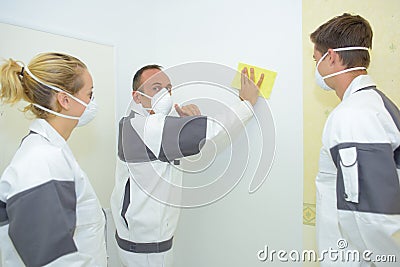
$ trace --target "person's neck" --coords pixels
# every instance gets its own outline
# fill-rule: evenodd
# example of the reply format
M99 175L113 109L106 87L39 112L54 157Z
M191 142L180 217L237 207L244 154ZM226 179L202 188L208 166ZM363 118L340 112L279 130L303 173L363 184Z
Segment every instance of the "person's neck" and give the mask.
M67 141L76 125L76 121L73 120L60 117L52 117L45 120Z
M346 91L349 87L353 80L358 76L367 74L368 73L364 70L356 70L358 71L353 71L341 74L336 77L337 78L336 83L334 88L337 95L342 102L344 95Z

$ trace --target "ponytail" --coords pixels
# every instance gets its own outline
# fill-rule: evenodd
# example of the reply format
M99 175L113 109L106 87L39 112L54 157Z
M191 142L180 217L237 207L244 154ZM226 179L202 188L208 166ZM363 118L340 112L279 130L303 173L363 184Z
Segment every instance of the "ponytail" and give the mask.
M0 66L0 83L1 87L0 92L0 98L2 102L10 104L14 104L20 101L20 100L24 100L29 102L28 96L26 95L26 91L22 83L23 67L19 64L23 64L12 59L10 59Z
M61 108L57 101L53 101L54 97L57 92L49 88L46 84L56 87L73 95L79 91L83 85L82 74L87 68L83 62L76 58L66 54L49 52L36 55L27 66L30 72L26 71L24 73L23 63L10 59L0 66L0 101L9 104L14 104L22 100L30 103L22 110L25 112L30 111L38 118L45 119L53 115L34 106L36 104L51 110L59 111ZM31 72L36 78L36 80L30 76Z

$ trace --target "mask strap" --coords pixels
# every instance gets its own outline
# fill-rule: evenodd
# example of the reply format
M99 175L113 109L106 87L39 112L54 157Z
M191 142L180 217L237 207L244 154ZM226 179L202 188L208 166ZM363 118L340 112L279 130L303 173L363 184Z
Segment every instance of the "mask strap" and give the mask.
M44 107L40 105L33 103L32 104L32 105L38 108L54 115L69 119L79 120L80 118L81 117L76 117L63 114L56 112L50 109Z
M347 69L338 72L327 75L321 78L325 79L348 72L358 70L366 70L366 68L364 67L355 67ZM343 47L341 48L337 48L333 49L333 51L338 52L342 51L357 50L364 50L368 51L370 49L367 47ZM327 51L322 58L324 58L328 53Z
M152 100L153 100L154 97L151 97L144 93L138 90L136 90L136 92ZM168 94L169 92L167 88L162 88L161 90L157 92L157 94L161 92L165 89L167 92ZM143 109L148 110L146 111L151 111L154 109L152 108L147 108L143 107L143 106L142 104Z
M323 60L328 54L328 52L326 52L319 60L317 63L316 68L318 68L318 67Z
M148 96L148 95L141 92L137 90L136 92L150 99L152 99L152 97Z
M338 52L342 51L355 50L364 50L368 51L370 49L367 47L343 47L341 48L337 48L333 49L333 51Z
M343 48L338 48L332 49L333 51L338 52L342 51L359 50L364 50L368 51L370 49L366 47L341 47ZM321 61L328 55L328 50L320 59L317 65L318 66Z
M148 96L148 95L141 92L137 90L136 92L152 100L152 97ZM143 107L143 106L142 104L142 108L148 111L151 111L153 109L151 108L147 108Z
M151 97L144 93L138 90L136 90L136 92L150 99L153 99L153 97ZM166 92L169 93L169 90L167 88L163 88L161 89L157 92L158 95L158 93L163 91L164 90L168 91Z
M366 70L366 68L364 67L352 67L354 68L345 69L341 71L327 75L321 78L325 79L336 76L337 75L338 75L348 72L358 70Z
M24 72L28 73L35 81L49 88L58 92L61 92L66 94L79 103L86 107L89 105L87 104L78 98L67 92L57 87L50 85L47 84L38 79L36 76L31 73L27 66L24 67Z

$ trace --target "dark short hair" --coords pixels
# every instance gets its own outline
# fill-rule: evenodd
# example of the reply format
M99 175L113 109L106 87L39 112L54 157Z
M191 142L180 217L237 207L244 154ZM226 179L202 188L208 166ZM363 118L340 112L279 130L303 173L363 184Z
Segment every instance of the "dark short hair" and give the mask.
M372 41L373 33L369 22L359 15L353 15L346 13L331 19L317 28L310 36L311 41L315 44L316 49L323 54L326 53L329 48L333 49L336 48L358 46L363 47L372 48ZM370 56L368 51L362 50L354 50L350 51L342 51L338 53L344 64L348 67L352 67L359 66L368 67L370 62Z
M133 91L137 91L140 87L142 85L141 78L142 75L145 70L152 69L156 69L161 70L162 68L162 66L155 64L150 64L152 65L147 65L138 70L135 74L133 78L132 85L132 87Z

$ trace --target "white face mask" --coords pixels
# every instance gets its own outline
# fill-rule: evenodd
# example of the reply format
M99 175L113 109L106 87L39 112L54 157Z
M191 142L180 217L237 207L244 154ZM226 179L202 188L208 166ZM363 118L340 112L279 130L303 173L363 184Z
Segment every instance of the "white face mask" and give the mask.
M367 68L363 67L355 67L347 69L337 72L322 77L318 70L318 67L325 57L327 56L328 52L326 52L320 59L317 64L316 66L315 75L316 83L323 89L328 91L329 90L334 90L326 84L325 79L338 75L348 72L356 70L364 70ZM345 47L341 48L337 48L332 50L338 52L338 51L359 50L365 50L369 51L367 47Z
M152 97L149 96L139 91L136 91L140 94L150 99L151 99L151 104L152 108L145 108L142 106L145 110L152 110L156 113L160 113L166 115L168 115L172 109L173 104L171 96L167 88L163 88Z
M26 71L34 80L43 85L44 85L49 88L58 92L62 92L66 94L73 99L82 105L86 107L83 113L80 117L71 116L59 113L52 110L44 107L35 103L33 103L34 106L47 112L57 116L65 118L70 119L78 120L77 128L83 126L87 124L94 119L97 113L97 105L95 101L93 96L88 104L78 98L67 92L61 89L54 86L49 85L41 81L34 75L29 71L28 67L24 67L24 71Z

